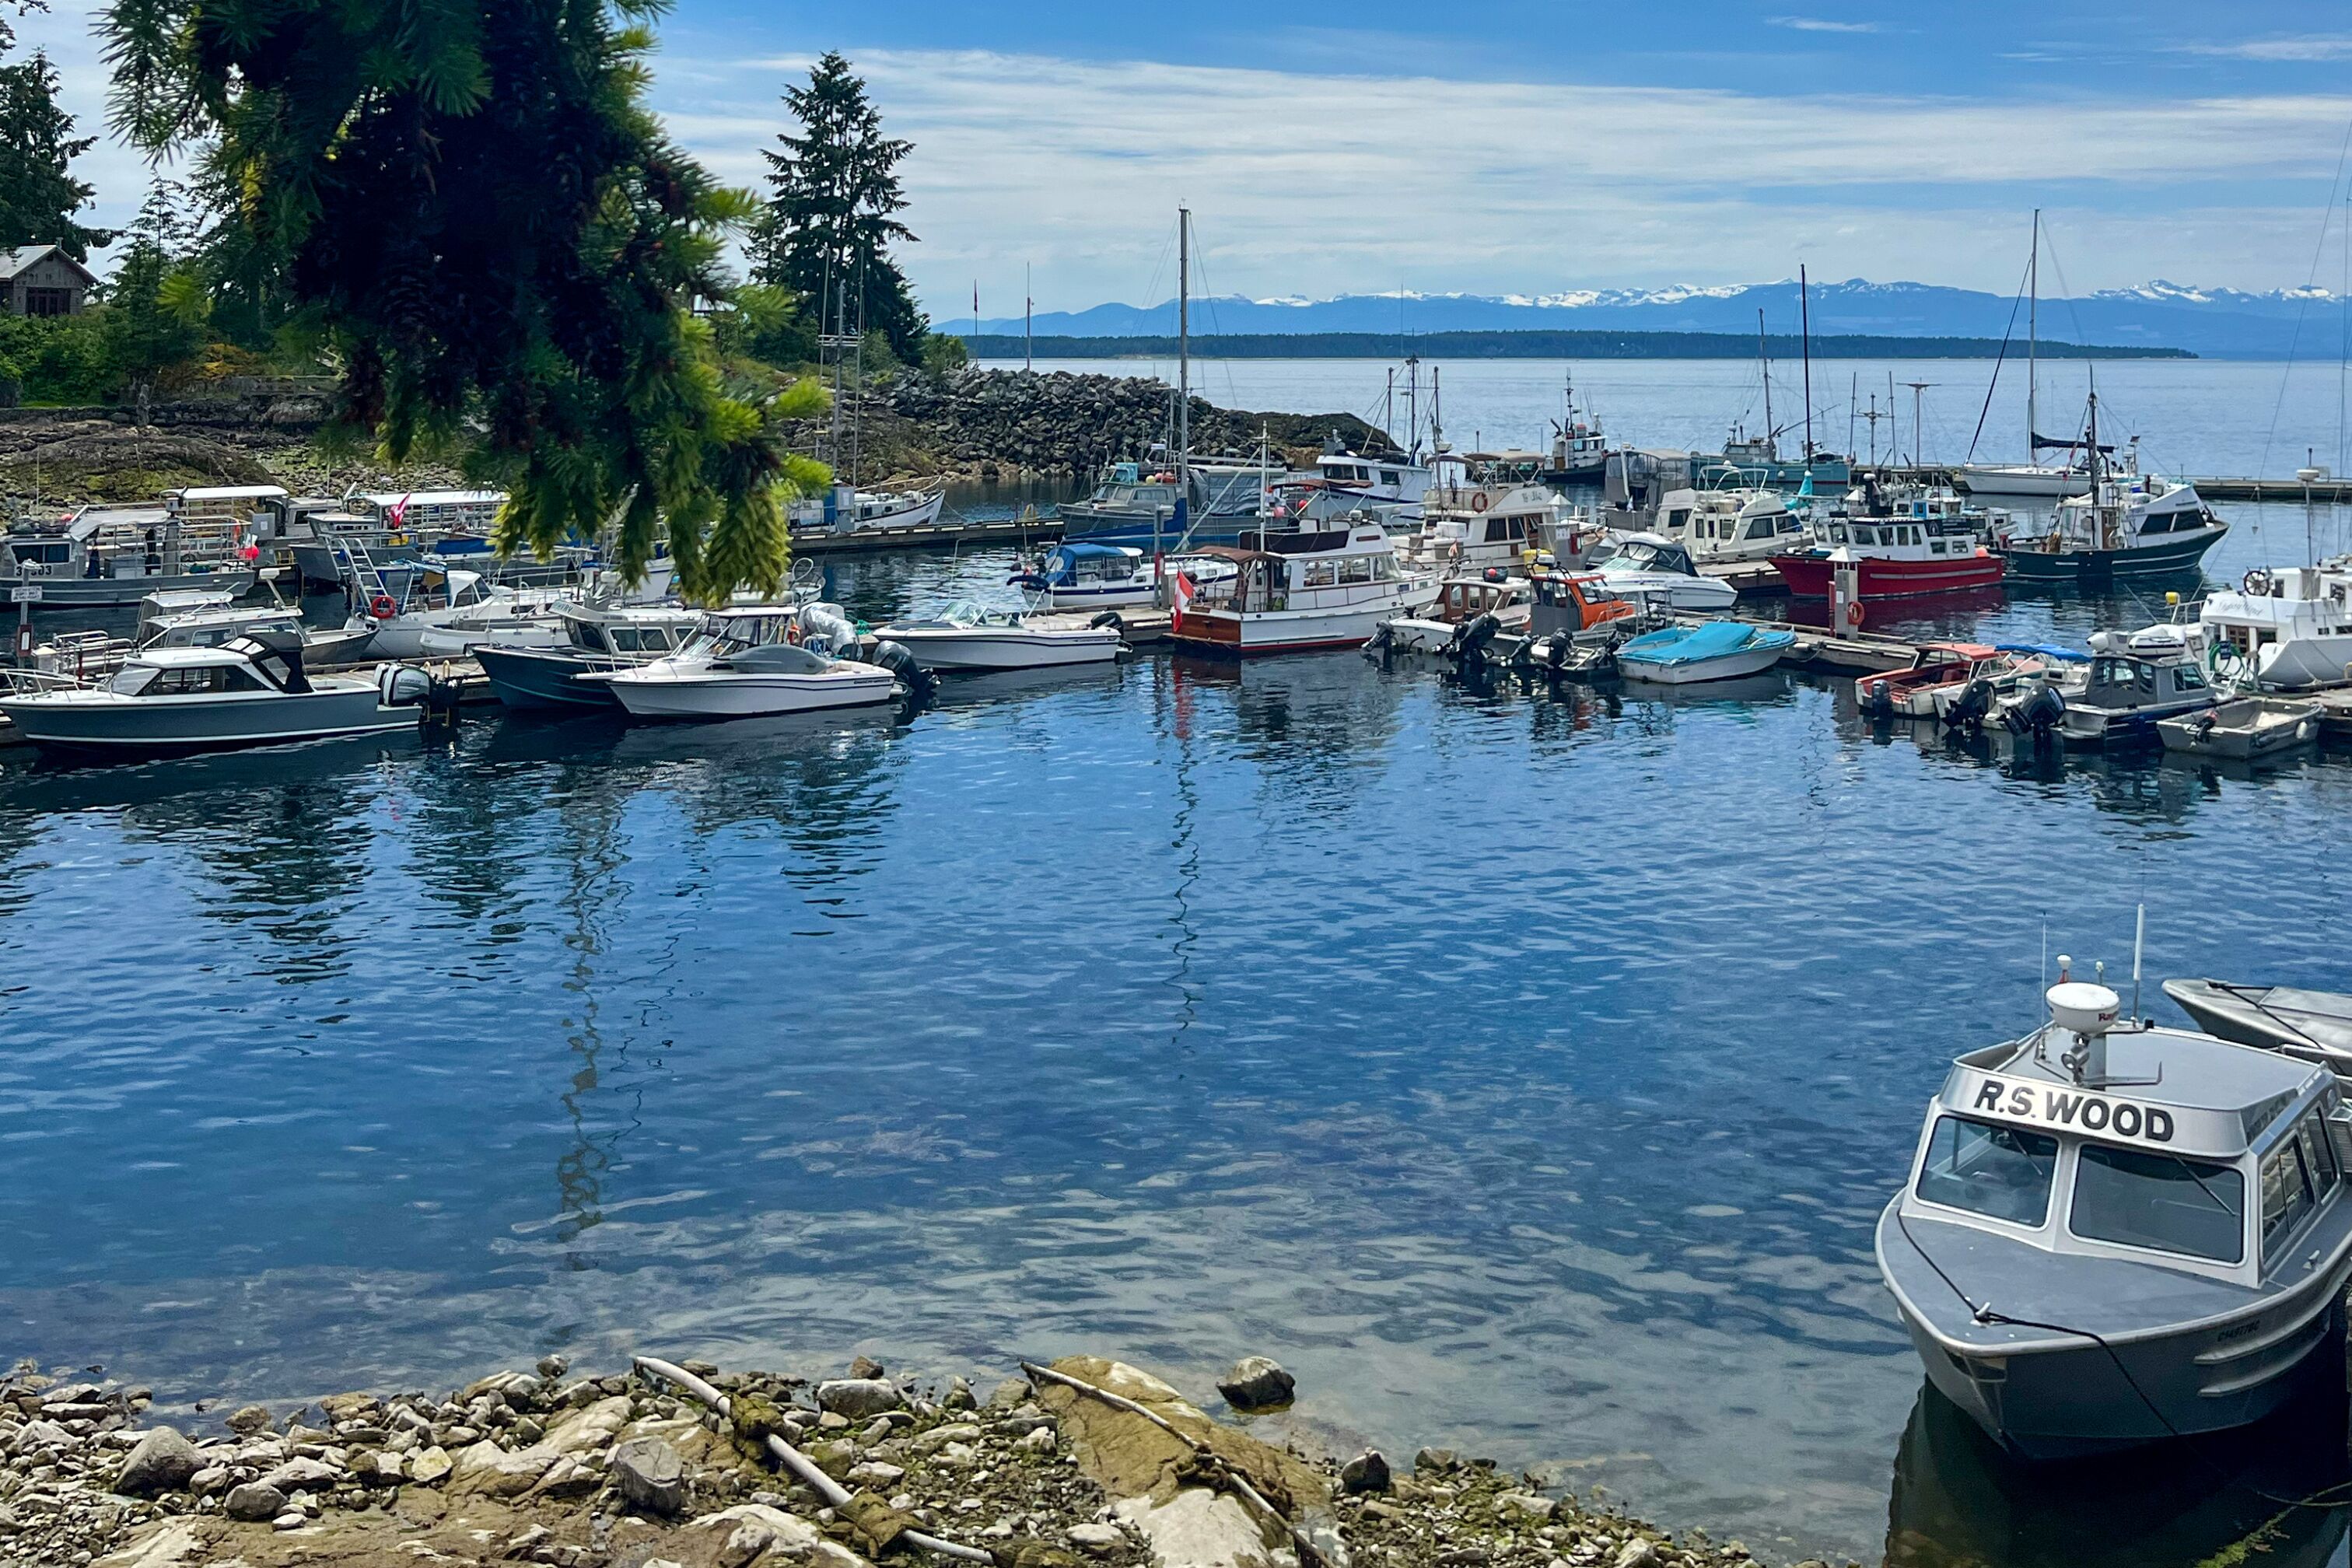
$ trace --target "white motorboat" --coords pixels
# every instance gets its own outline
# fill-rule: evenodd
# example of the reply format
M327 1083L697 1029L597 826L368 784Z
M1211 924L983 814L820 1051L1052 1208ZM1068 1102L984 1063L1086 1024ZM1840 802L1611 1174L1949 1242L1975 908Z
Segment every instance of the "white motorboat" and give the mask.
M1149 606L1157 604L1165 575L1181 570L1199 586L1231 579L1234 570L1231 563L1191 555L1168 558L1157 568L1141 548L1081 541L1066 541L1053 547L1036 566L1013 574L1007 583L1028 591L1036 608L1050 611L1077 611Z
M1606 556L1592 563L1612 589L1627 598L1658 609L1710 614L1730 610L1737 604L1738 589L1725 580L1698 574L1688 552L1679 543L1654 532L1616 535Z
M1433 603L1439 590L1436 579L1410 576L1402 571L1385 527L1366 520L1333 531L1245 535L1243 547L1211 547L1199 553L1232 563L1236 574L1225 585L1199 590L1181 574L1175 578L1171 635L1174 640L1193 649L1243 655L1360 647L1373 637L1381 624Z
M886 704L897 695L898 679L888 668L834 655L833 648L852 646L855 631L835 606L767 605L732 606L709 614L696 637L674 656L604 677L618 701L634 718L716 720L788 714Z
M300 639L281 634L261 633L212 647L161 648L135 653L104 686L55 689L0 699L0 708L26 741L48 750L129 754L217 750L386 731L415 723L415 713L393 705L377 680L357 676L310 676L304 671Z
M371 631L309 628L296 607L280 603L265 605L239 605L225 592L215 590L173 590L152 594L141 602L139 621L128 640L95 631L60 634L35 650L31 668L79 684L94 684L114 675L134 653L159 649L218 647L237 638L265 632L299 638L306 667L314 669L357 662L372 636Z
M1418 531L1405 538L1397 552L1406 571L1420 573L1474 574L1493 567L1523 574L1529 552L1549 548L1571 509L1548 486L1500 478L1473 480L1456 476L1455 463L1497 467L1499 459L1475 454L1464 459L1440 458L1439 467L1447 481L1426 490L1422 499L1422 522Z
M1808 531L1806 521L1778 491L1756 487L1676 490L1666 495L1660 503L1657 531L1684 544L1696 563L1728 563L1767 560L1804 545Z
M1111 662L1126 646L1113 614L1105 616L1109 624L1095 625L1078 616L1052 617L989 610L972 601L960 599L929 618L896 622L877 631L874 636L904 646L927 669L1004 670Z

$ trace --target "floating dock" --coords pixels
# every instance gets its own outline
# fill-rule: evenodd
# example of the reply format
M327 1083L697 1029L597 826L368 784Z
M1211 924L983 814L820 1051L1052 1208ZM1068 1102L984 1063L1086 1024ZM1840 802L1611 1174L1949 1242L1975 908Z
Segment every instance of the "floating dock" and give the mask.
M1057 518L1033 517L995 521L940 523L919 528L845 531L814 531L793 533L790 547L794 557L865 553L900 549L932 549L978 545L1048 543L1059 539L1062 528Z

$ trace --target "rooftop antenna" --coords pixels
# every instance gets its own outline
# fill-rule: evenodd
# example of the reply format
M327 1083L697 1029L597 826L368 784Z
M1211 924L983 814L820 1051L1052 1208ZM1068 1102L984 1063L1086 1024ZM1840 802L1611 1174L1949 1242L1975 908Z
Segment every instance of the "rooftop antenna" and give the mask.
M2146 924L2146 907L2144 901L2137 906L2132 973L2134 990L2132 1016L2136 1021L2141 1019L2141 996L2142 965Z

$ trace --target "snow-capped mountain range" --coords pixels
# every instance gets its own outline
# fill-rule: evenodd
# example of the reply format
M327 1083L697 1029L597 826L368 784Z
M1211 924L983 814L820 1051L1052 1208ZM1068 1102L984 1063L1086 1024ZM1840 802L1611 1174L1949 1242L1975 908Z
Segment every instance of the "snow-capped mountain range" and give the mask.
M1759 308L1773 335L1794 334L1799 329L1799 283L1786 279L1754 285L1579 290L1518 295L1394 293L1317 299L1222 297L1194 300L1192 329L1196 333L1412 332L1581 330L1753 333ZM2113 345L2176 348L2211 357L2282 358L2291 353L2333 358L2346 300L2322 288L2252 292L2223 288L2194 288L2159 279L2136 287L2040 301L2040 331L2046 340ZM2021 344L2027 329L2024 303L2011 297L1914 282L1876 283L1858 279L1810 286L1812 333L1995 338L2011 331ZM1112 304L1036 315L1033 329L1041 336L1114 337L1171 334L1176 325L1173 300L1150 307ZM982 320L982 331L1019 333L1024 322L1017 317ZM971 329L952 317L934 322L941 331Z

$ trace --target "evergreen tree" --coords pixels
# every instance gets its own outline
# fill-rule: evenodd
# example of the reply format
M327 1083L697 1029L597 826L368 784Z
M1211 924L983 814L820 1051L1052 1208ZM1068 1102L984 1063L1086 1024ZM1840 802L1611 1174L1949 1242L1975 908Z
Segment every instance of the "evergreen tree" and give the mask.
M118 391L140 410L142 419L165 376L191 362L203 347L207 301L194 275L183 262L191 226L184 212L185 193L171 182L158 181L129 230L130 247L107 285L102 326L108 358L121 384Z
M827 52L814 68L807 87L788 86L782 100L801 130L777 136L782 152L765 152L772 194L756 243L758 280L791 290L819 312L822 331L876 330L886 335L896 356L918 363L929 322L913 300L906 277L887 253L890 242L918 238L896 216L908 205L896 170L913 144L882 135L880 115L866 96L866 86L838 52Z
M74 137L75 120L58 105L58 77L45 54L37 52L20 63L0 67L0 249L55 242L78 261L86 260L90 247L110 243L110 232L77 224L72 216L89 204L94 187L73 178L68 168L97 139Z
M341 371L335 421L396 464L425 449L460 454L475 478L509 490L497 530L500 548L549 551L569 537L595 537L617 515L623 571L639 574L666 530L684 590L709 601L744 583L773 589L788 562L782 500L829 476L786 449L781 424L817 397L812 390L740 396L723 384L707 326L689 312L692 300L723 299L722 232L756 210L675 147L643 101L657 0L108 0L104 15L119 126L153 153L205 142L206 188L234 194L234 218Z

